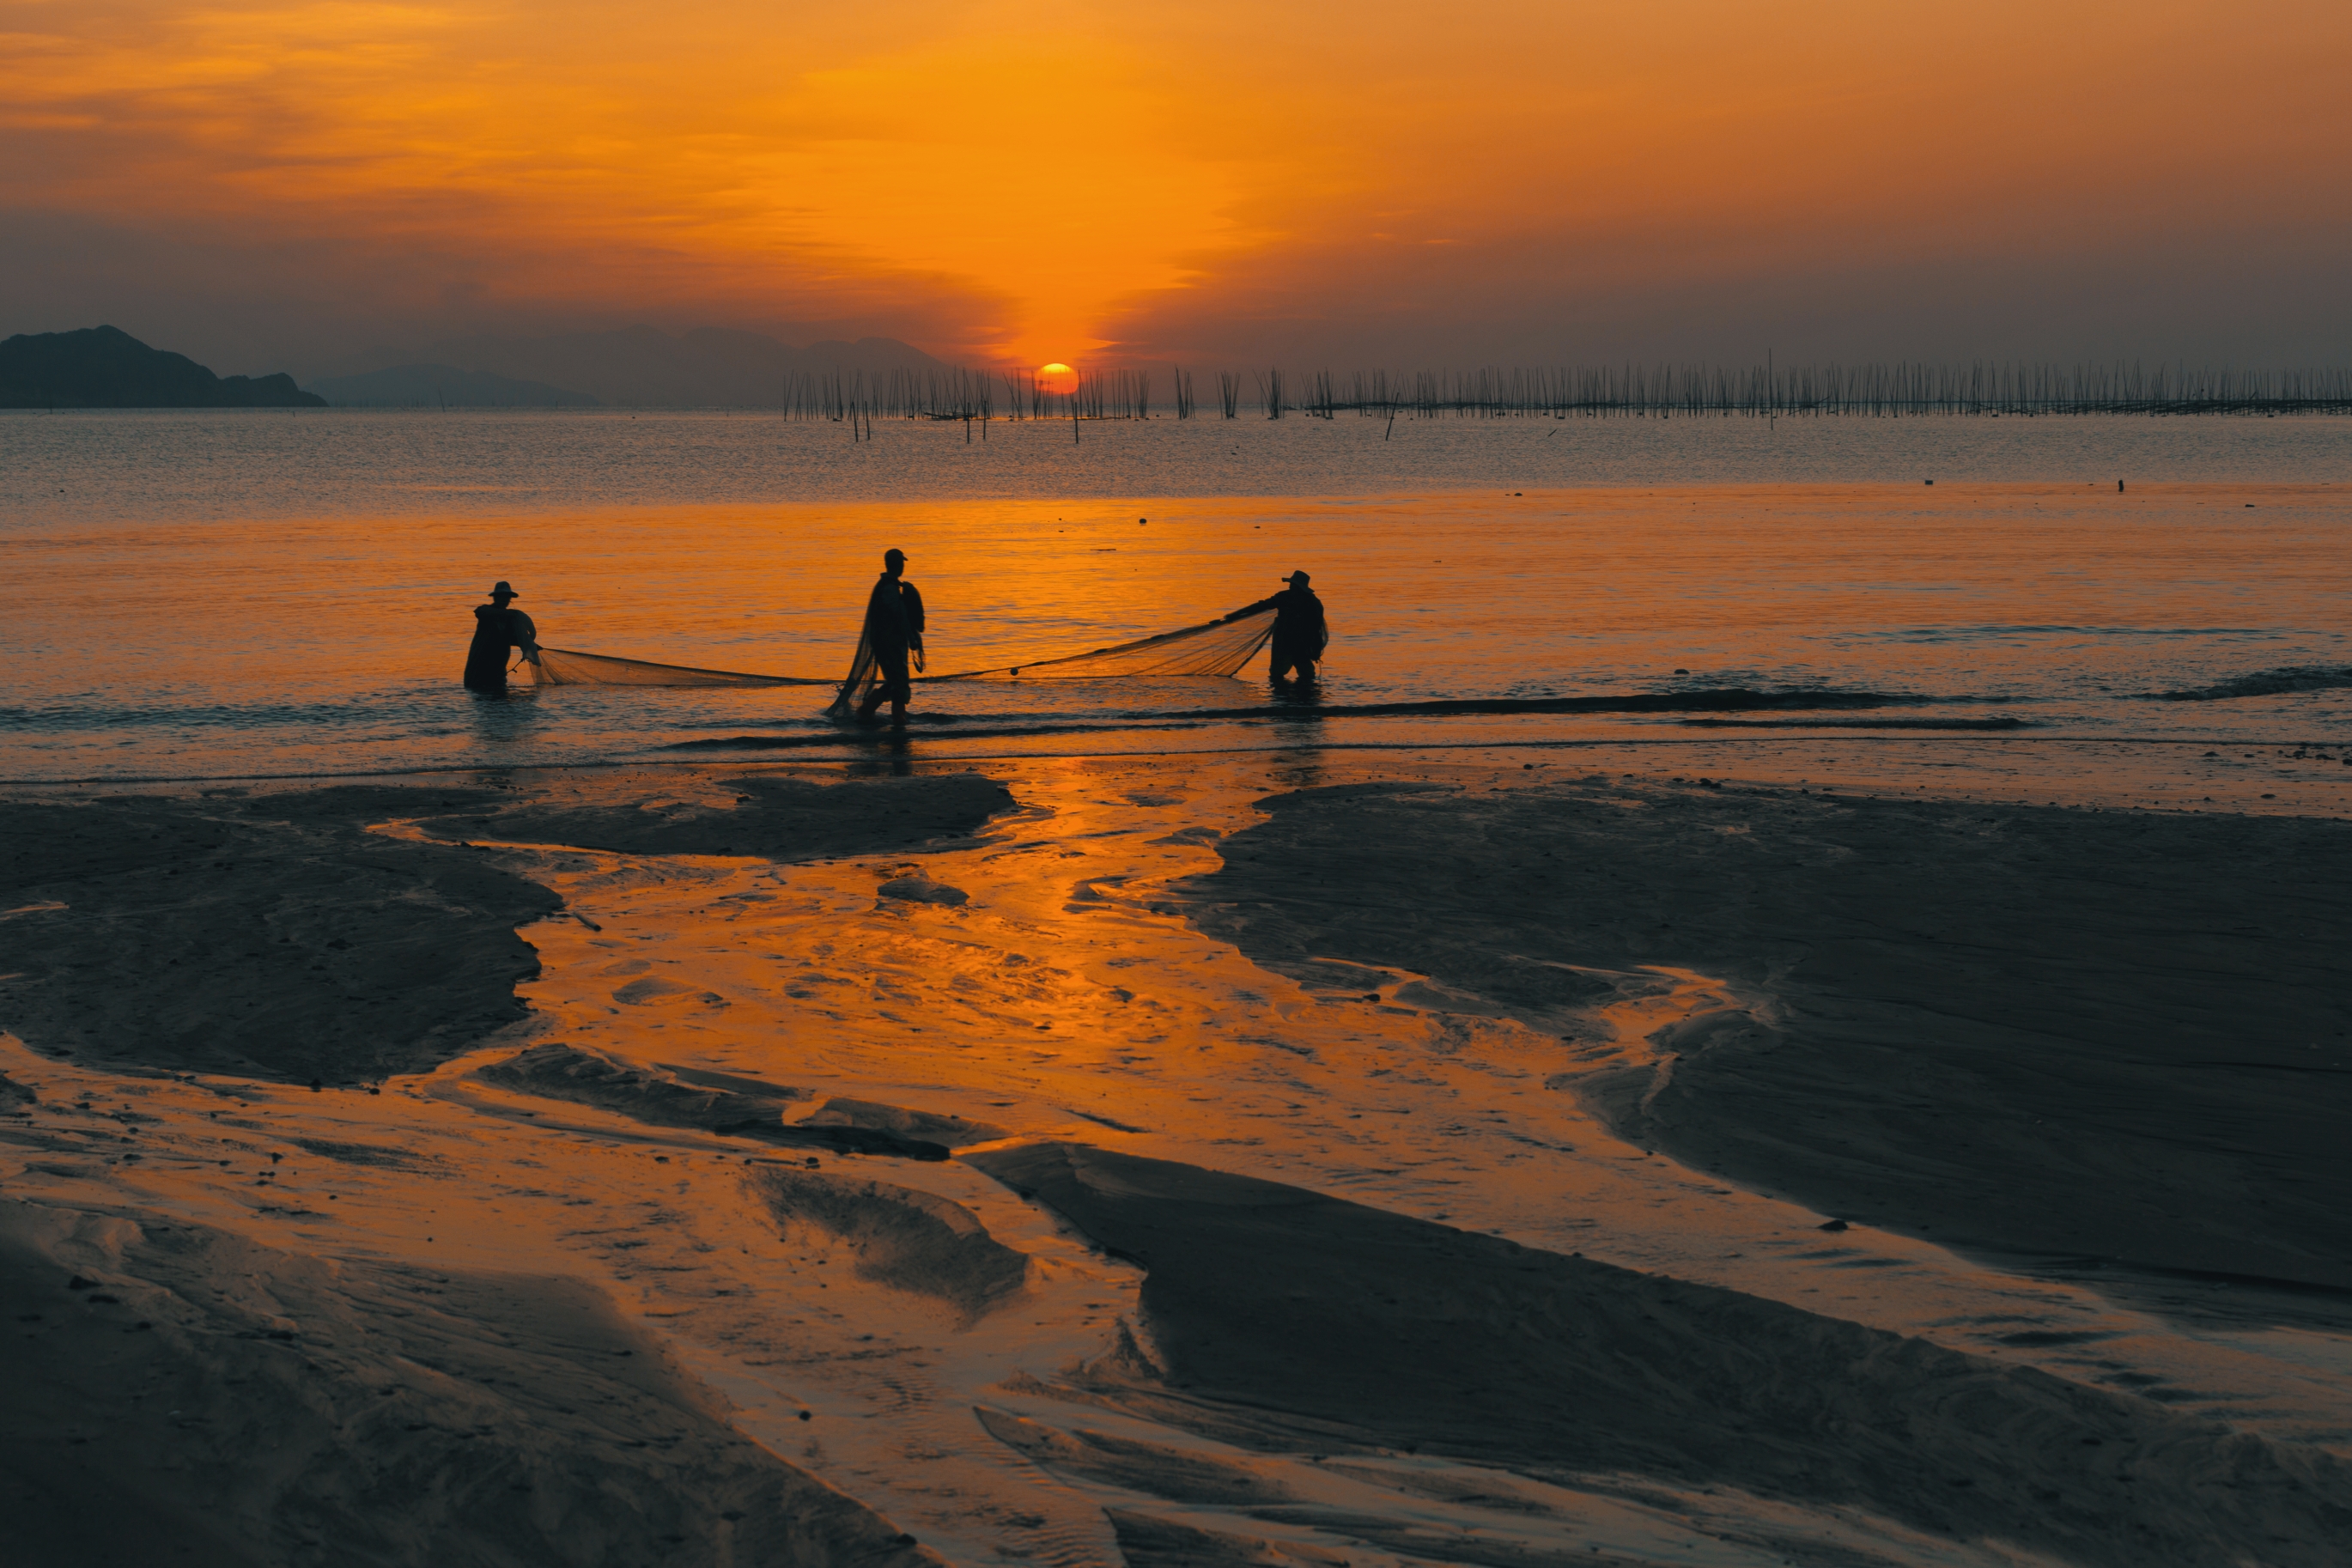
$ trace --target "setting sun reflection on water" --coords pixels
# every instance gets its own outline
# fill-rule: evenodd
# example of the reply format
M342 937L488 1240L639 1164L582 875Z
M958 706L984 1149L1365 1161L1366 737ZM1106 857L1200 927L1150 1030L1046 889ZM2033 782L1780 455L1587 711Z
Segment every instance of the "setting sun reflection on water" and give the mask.
M16 422L22 507L0 534L0 570L30 586L1 637L13 679L0 713L0 777L42 779L305 773L643 760L677 742L751 735L835 752L868 743L822 721L823 688L714 690L570 689L477 700L457 686L474 605L495 579L513 580L548 646L679 664L835 680L846 672L862 602L886 547L904 548L929 607L933 674L1050 658L1207 620L1273 594L1293 569L1311 572L1336 634L1317 701L1269 703L1262 657L1238 680L990 681L920 688L913 744L936 750L1211 749L1276 742L1308 722L1326 742L1383 744L1693 736L1689 713L1349 714L1363 703L1682 694L1730 688L1880 698L1871 708L1761 717L1856 725L1998 722L2046 734L2316 740L2345 730L2347 485L2315 479L1895 483L1872 478L1756 482L1800 468L1867 476L1927 458L1985 468L2146 462L2159 423L2219 471L2327 472L2347 421L2040 423L2038 458L1990 423L1869 422L1808 431L1766 458L1753 421L1632 431L1632 422L1428 423L1409 462L1348 420L1318 431L1142 425L1097 431L1099 470L1006 469L1079 489L1132 458L1138 482L1233 485L1221 499L941 499L923 494L923 464L898 472L895 500L823 465L748 478L750 417L666 416L667 444L599 447L601 468L563 444L639 423L471 418L272 426L140 420ZM1530 444L1586 454L1529 479L1468 489L1479 463L1528 465ZM1645 485L1675 449L1717 483ZM1033 468L1050 461L1034 426L996 431ZM2252 679L2255 687L2223 702L2145 700ZM762 485L834 500L698 500ZM1327 472L1341 447L1397 469ZM306 472L365 437L352 470ZM942 432L884 429L885 444L945 440Z

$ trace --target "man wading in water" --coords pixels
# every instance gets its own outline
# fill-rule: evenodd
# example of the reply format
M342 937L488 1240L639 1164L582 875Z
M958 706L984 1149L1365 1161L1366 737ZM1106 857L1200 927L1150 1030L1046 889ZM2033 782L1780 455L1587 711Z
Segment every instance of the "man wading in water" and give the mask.
M859 719L872 718L885 698L891 703L893 724L904 725L911 695L909 658L918 670L923 668L924 608L918 590L902 577L907 557L895 547L885 553L885 571L869 595L863 631L881 679L856 710Z
M507 689L507 655L509 647L520 647L528 661L539 662L539 647L532 620L522 611L509 607L517 595L507 581L500 580L488 594L492 603L475 607L476 627L465 668L464 685L472 690L503 695Z
M1322 603L1308 586L1310 576L1305 571L1296 571L1286 580L1291 585L1260 604L1276 608L1276 619L1271 634L1271 682L1277 688L1287 686L1286 672L1296 669L1299 685L1311 685L1329 638Z

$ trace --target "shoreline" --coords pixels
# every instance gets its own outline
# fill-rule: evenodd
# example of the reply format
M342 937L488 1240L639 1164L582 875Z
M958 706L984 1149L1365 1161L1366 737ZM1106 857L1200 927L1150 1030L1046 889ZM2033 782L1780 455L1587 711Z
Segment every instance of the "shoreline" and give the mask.
M1809 741L1827 744L1918 745L1921 736L1906 724L1876 735L1827 723L1813 735L1778 730L1750 738L1719 734L1463 740L1333 741L1316 736L1248 746L1222 746L1172 751L1162 745L1120 750L950 752L929 749L954 737L896 734L887 730L834 742L899 752L888 759L911 770L974 763L1021 763L1216 758L1322 752L1446 753L1480 752L1649 750L1777 746ZM130 789L178 784L357 784L376 779L436 778L460 774L509 776L672 769L689 774L718 770L825 772L870 764L871 756L814 757L772 761L719 756L666 757L650 753L594 760L486 763L478 762L328 772L110 775L0 779L0 799L37 795L52 789ZM2198 748L2252 746L2274 752L2337 750L2352 755L2352 745L2341 740L2031 733L1991 731L2001 745L2022 744L2043 747ZM2116 809L2164 810L2109 784L2082 793L2082 799ZM1988 732L1958 730L1948 737L1959 758L1987 740ZM1792 766L1769 761L1757 782L1786 782L1796 777ZM2252 800L2238 799L2228 807L2232 815L2263 810ZM1981 794L1954 795L1950 798L1984 799Z

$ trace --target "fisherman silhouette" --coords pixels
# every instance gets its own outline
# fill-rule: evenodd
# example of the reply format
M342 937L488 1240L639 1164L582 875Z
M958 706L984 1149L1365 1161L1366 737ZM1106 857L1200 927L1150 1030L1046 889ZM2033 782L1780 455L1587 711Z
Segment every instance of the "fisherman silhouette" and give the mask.
M905 724L908 702L911 700L910 655L916 670L924 668L924 609L919 591L902 576L907 557L895 547L885 552L885 570L868 596L864 632L881 679L856 710L859 719L871 718L886 699L891 703L893 724Z
M1309 589L1309 574L1297 570L1286 580L1291 585L1254 607L1273 606L1277 614L1270 640L1270 679L1277 689L1290 686L1286 674L1296 669L1298 686L1311 685L1328 642L1328 632L1321 600Z
M476 691L503 695L507 690L507 656L509 647L520 647L526 659L537 665L540 652L533 623L525 613L509 605L518 595L508 582L500 579L488 593L491 603L474 607L477 623L465 668L464 686Z

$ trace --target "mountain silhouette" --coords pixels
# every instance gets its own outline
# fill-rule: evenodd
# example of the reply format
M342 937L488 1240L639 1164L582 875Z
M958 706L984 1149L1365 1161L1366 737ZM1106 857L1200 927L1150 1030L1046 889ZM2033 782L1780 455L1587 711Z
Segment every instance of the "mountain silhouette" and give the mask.
M154 349L114 327L103 326L61 332L15 335L0 342L0 407L28 408L104 407L278 407L324 406L326 400L299 390L290 375L280 374L256 378L238 375L223 378L182 354Z

